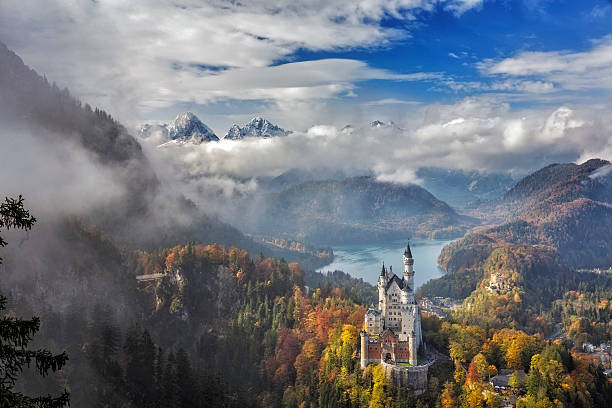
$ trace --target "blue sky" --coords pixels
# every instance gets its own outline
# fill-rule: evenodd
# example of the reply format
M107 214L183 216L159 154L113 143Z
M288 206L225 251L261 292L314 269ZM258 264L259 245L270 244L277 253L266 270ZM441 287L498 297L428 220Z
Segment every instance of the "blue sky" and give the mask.
M298 150L297 156L279 148L250 146L252 152L268 159L224 153L208 145L195 160L210 160L213 164L201 171L220 171L234 174L273 173L292 165L313 166L340 158L361 164L387 180L410 180L414 166L436 163L446 166L522 172L555 161L612 156L610 112L612 108L612 3L608 0L577 1L529 0L255 0L236 2L221 0L154 0L75 2L65 0L37 1L3 0L0 4L0 39L18 53L29 65L91 104L100 106L131 127L144 122L169 121L181 111L192 110L221 137L232 123L244 123L254 116L263 116L303 136L302 144L283 147ZM401 132L386 141L418 147L410 151L364 143L371 135L364 130L372 119L396 122ZM325 158L316 153L331 139L352 138L346 142L356 160L333 148ZM360 132L339 137L339 129L350 123ZM390 159L384 163L368 158L373 153ZM302 153L311 148L314 158ZM215 157L224 157L225 163L218 163Z

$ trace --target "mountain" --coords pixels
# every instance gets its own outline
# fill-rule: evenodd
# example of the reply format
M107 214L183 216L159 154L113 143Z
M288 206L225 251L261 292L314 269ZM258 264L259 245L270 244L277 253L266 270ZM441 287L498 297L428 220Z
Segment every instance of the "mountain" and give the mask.
M34 204L45 210L45 216L40 216L39 233L31 235L29 242L33 244L39 240L57 240L64 232L56 225L62 225L66 217L78 216L81 222L88 226L97 227L116 244L132 248L151 248L174 245L188 241L240 246L256 253L260 252L313 265L322 262L318 257L300 252L254 242L237 229L200 209L192 202L161 183L143 152L140 144L123 126L104 111L82 103L71 95L67 89L62 90L24 64L22 59L0 42L0 141L7 146L26 135L34 141L34 146L26 145L26 151L13 153L18 163L44 166L44 180L23 177L15 194L23 194L30 206ZM62 158L82 154L92 170L86 176L88 187L102 191L109 186L93 184L100 179L120 193L99 202L74 188L65 189L72 195L59 197L62 207L56 208L43 201L34 203L32 196L41 196L41 184L67 185L74 181L65 178L84 170L82 161L76 164L77 168L65 168L68 162ZM208 138L212 140L213 132L191 113L184 113L163 128L176 140ZM46 149L50 147L58 149L52 155ZM51 169L62 168L59 176ZM70 213L71 208L78 208L78 214ZM13 174L6 174L7 179L13 178Z
M228 131L224 138L230 140L241 140L245 138L267 138L281 136L285 136L291 133L291 131L287 131L273 124L267 120L260 117L256 117L242 127L236 124L233 125Z
M18 134L36 139L40 142L30 150L36 151L35 147L79 150L90 156L87 160L92 164L111 170L121 178L121 183L125 188L126 193L121 208L97 208L109 217L111 212L118 218L141 212L159 188L159 182L139 143L123 126L104 111L82 103L71 95L67 89L60 89L55 83L51 84L34 70L25 65L22 59L0 42L0 136L3 140L11 142ZM46 152L40 160L52 160L53 156ZM47 175L52 176L53 172L48 168ZM65 167L66 162L60 164Z
M348 178L347 174L342 171L337 169L318 168L310 170L302 169L291 169L275 177L262 177L257 179L258 185L264 192L279 192L300 184L310 181L335 180L342 180Z
M612 167L608 161L593 159L579 165L572 163L550 165L523 178L511 190L482 210L490 212L491 217L501 217L509 220L472 234L444 248L439 258L440 265L449 272L459 272L479 264L496 248L512 245L541 245L554 249L563 263L573 268L609 267L612 263L612 240L609 232L612 228Z
M370 127L374 129L387 129L398 130L402 130L401 128L396 125L393 121L387 122L382 121L378 120L375 120L370 123Z
M167 124L156 125L144 124L140 131L140 137L145 138L151 137L156 132L162 136L160 147L175 144L182 144L189 143L197 145L205 142L216 141L220 140L213 131L199 119L196 115L191 112L179 113L173 121Z
M612 190L611 175L612 166L608 161L597 159L592 159L580 165L574 163L552 164L525 177L499 199L495 204L500 207L505 208L515 214L525 214L532 210L539 211L546 211L545 207L557 204L568 203L581 198L608 203L612 203Z
M425 167L417 170L416 174L418 178L422 180L425 188L437 197L456 208L461 208L474 205L480 202L495 199L504 194L514 185L515 181L512 177L506 174L498 173L486 173L478 171L471 171L439 168L433 167Z
M244 228L258 234L291 238L324 245L348 243L380 241L413 237L445 238L460 236L465 232L467 226L472 224L471 220L458 214L449 206L435 197L422 187L415 185L406 186L376 181L373 177L363 176L337 180L309 181L277 193L266 194L256 199L249 198L241 207L237 216Z

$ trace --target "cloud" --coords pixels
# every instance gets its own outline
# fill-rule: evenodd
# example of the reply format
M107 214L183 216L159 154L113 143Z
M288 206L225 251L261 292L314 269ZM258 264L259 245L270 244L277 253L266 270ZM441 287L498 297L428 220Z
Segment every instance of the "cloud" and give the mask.
M292 168L310 170L320 168L340 170L348 174L362 174L372 172L381 180L401 183L418 182L414 175L417 168L427 166L509 172L523 174L553 162L581 160L588 154L595 156L611 143L607 136L612 130L612 121L604 110L583 110L578 107L560 106L554 109L512 111L508 105L496 97L465 98L454 104L434 104L420 108L416 117L403 130L377 129L354 127L351 132L345 132L334 126L326 125L313 126L306 132L296 132L286 137L237 141L224 141L196 146L184 145L166 149L146 149L155 156L153 163L172 163L172 171L164 172L177 180L189 180L190 185L196 185L195 180L211 180L208 185L223 184L223 195L244 194L257 188L252 183L252 177L276 176ZM187 195L198 203L203 199L192 189Z
M600 4L596 4L591 10L588 14L588 16L592 19L596 19L604 17L611 9L612 11L612 6L609 4L602 5Z
M386 98L382 99L365 102L364 105L369 106L374 106L395 105L420 105L421 103L422 102L415 101L398 99L394 98Z
M156 99L156 105L163 101L170 105L178 101L191 101L201 104L220 99L253 100L278 100L283 101L332 98L347 93L354 88L354 83L362 81L376 79L402 81L419 81L436 79L440 75L433 73L396 74L385 70L372 68L362 61L347 59L323 59L261 67L238 68L200 77L198 70L184 71L177 75L170 75L160 81L163 89L167 90L164 94Z
M0 37L29 64L63 86L68 86L81 98L108 109L124 119L176 103L203 103L224 98L285 100L315 98L332 98L353 92L355 81L371 78L393 80L394 76L363 65L357 67L350 62L315 63L320 69L339 68L336 77L330 78L331 72L309 70L298 65L277 65L290 59L297 50L330 51L355 48L380 47L409 36L409 31L384 24L386 18L400 19L407 28L421 13L434 12L439 6L458 15L481 4L479 0L362 0L351 2L340 0L263 1L255 0L246 2L154 0L79 2L60 0L25 2L14 0L5 0L0 3ZM315 76L308 84L296 84L297 76L288 77L290 70ZM244 89L230 86L233 82L249 85ZM281 74L278 81L274 81L276 73Z
M607 36L597 41L593 42L593 46L590 50L581 52L561 51L535 52L522 52L513 57L497 60L488 60L479 64L479 69L484 73L490 75L498 75L514 77L531 77L542 78L548 83L559 84L560 88L570 90L605 89L612 89L612 36Z
M28 207L40 218L58 215L85 215L93 209L99 209L118 203L125 199L126 193L124 169L113 169L103 165L82 147L65 139L62 135L40 129L36 130L3 122L0 132L0 142L3 147L0 151L0 160L2 167L0 174L0 189L4 195L11 196L23 195L28 201Z

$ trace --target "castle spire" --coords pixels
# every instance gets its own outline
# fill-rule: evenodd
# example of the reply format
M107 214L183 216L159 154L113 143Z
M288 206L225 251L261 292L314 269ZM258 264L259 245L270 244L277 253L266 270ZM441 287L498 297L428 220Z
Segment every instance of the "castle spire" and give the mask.
M404 253L404 256L409 259L413 258L410 246L408 241L407 246L407 247Z
M384 263L384 262L383 260L382 267L380 275L382 277L386 277L386 271Z

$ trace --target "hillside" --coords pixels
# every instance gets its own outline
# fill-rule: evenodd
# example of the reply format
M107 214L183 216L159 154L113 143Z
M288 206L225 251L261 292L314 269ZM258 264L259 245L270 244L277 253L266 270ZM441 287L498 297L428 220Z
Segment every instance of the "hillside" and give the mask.
M612 203L612 185L610 175L610 163L604 160L596 159L591 159L579 165L574 163L552 164L525 177L493 204L508 210L514 214L534 217L550 211L548 206L571 202L581 198L608 203Z
M428 345L449 356L430 367L427 391L419 397L386 381L380 365L372 364L362 371L355 356L359 345L359 330L363 322L366 301L375 294L372 287L337 271L331 276L304 273L299 265L263 257L254 260L242 249L188 244L152 251L117 251L93 236L90 242L105 247L104 252L89 254L103 262L108 254L123 267L115 271L113 294L129 295L129 310L115 307L116 298L91 297L88 303L68 295L65 308L58 312L29 301L45 302L42 296L20 297L20 286L13 291L8 312L20 316L39 309L43 323L40 335L46 343L68 351L70 358L65 370L46 379L44 390L53 393L69 386L72 406L116 406L297 407L300 400L306 406L383 406L391 400L393 408L402 406L442 406L442 401L483 395L484 378L474 378L476 363L493 373L507 368L539 372L538 363L551 365L556 370L541 368L551 376L540 377L541 387L552 389L550 398L569 406L597 407L609 405L611 391L603 374L578 354L571 354L563 343L548 344L539 336L508 328L483 327L495 314L478 308L480 315L473 314L475 325L422 316L423 336ZM491 255L486 268L492 270L520 269L525 262L531 265L524 271L526 276L543 266L555 266L554 258L533 259L529 252L502 252ZM25 392L36 393L42 390L41 382L25 374L20 386ZM135 274L155 274L162 276L146 281L136 281ZM488 390L487 400L501 406L501 397ZM496 310L508 308L501 297ZM524 318L514 309L510 309L515 319ZM532 397L539 391L531 386L527 390ZM79 279L84 286L94 282ZM303 283L313 285L307 291ZM103 293L95 285L94 292Z
M447 238L462 235L470 220L457 214L452 208L418 185L405 186L377 181L373 178L364 176L339 180L311 181L292 187L281 192L264 195L254 203L244 204L241 223L248 230L258 234L287 237L325 245L365 241L369 242L410 237Z
M546 167L526 177L486 210L496 214L507 214L511 220L481 231L475 232L443 249L439 259L439 264L450 273L457 272L483 261L493 248L511 244L528 245L540 244L548 246L557 250L562 261L568 266L579 268L608 266L612 264L612 242L609 235L612 225L612 177L608 171L610 162L594 159L580 165L572 164L557 164Z
M448 272L443 278L429 282L421 288L421 293L427 295L440 295L466 299L458 317L469 324L481 319L487 310L487 321L490 326L510 325L538 331L548 327L540 312L550 310L551 302L563 298L568 290L576 290L589 279L598 281L590 290L609 288L612 283L607 276L595 276L574 271L579 268L608 268L612 263L612 240L609 233L612 229L612 204L610 162L594 159L581 164L555 164L544 168L524 178L486 210L495 216L504 215L510 217L508 221L467 235L445 247L439 256L438 264ZM495 275L503 281L502 289L490 290L491 280ZM525 316L539 316L539 320L530 319Z

